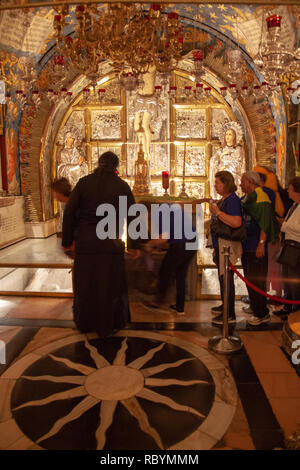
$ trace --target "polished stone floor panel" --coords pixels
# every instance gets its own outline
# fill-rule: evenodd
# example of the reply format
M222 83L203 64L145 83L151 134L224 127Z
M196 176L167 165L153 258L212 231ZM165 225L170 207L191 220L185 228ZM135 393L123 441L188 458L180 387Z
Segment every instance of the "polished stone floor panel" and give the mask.
M300 417L300 398L290 397L286 398L270 398L270 403L274 412L276 415L281 426L284 430L286 436L290 436L299 429Z
M5 319L6 318L50 319L61 320L73 320L72 299L49 298L38 297L34 298L27 297L23 298L20 297L15 306L11 305L11 309L6 311ZM0 304L1 306L1 299Z
M255 336L248 332L242 332L241 337L250 357L252 363L258 373L268 373L272 372L279 373L289 373L293 372L293 368L288 359L279 348L273 335L268 335L269 341L266 340L266 334L271 332L267 332L257 331Z
M229 363L236 382L245 384L248 383L258 383L258 377L253 367L248 358L245 354L240 354L238 355L233 355L229 359Z
M72 321L73 317L72 305L73 299L50 298L36 297L38 298L18 297L7 297L0 297L0 324L7 324L7 320L28 319L45 321L48 320L67 321ZM131 319L132 323L147 324L151 323L157 325L165 323L186 325L190 328L189 324L198 324L211 323L213 316L211 310L212 307L219 305L219 301L206 300L192 301L187 301L185 305L185 315L178 315L165 306L159 309L155 309L145 305L142 301L130 300ZM246 329L246 321L249 316L241 309L246 305L240 301L236 302L237 329ZM258 328L261 329L283 324L280 318L272 314L270 325L263 325ZM257 327L251 327L252 330L257 330Z
M21 302L23 302L24 298L22 297L8 296L6 297L0 297L0 319L3 318L7 317L7 316L13 309L17 307L17 305Z
M238 387L239 395L241 398L242 402L247 400L247 406L245 411L250 428L261 429L279 429L280 427L276 418L272 411L272 409L269 404L265 399L265 395L262 386L258 383L249 383L247 384L239 384Z
M11 379L4 379L0 378L0 423L12 419L11 407L10 400L11 393L15 385L16 381Z
M5 342L7 344L14 338L16 334L17 334L21 331L21 327L7 326L0 326L0 340Z
M37 328L26 327L28 328L19 328L15 329L5 330L0 335L0 340L4 341L5 349L5 357L4 364L0 364L0 374L5 374L6 369L10 366L13 361L22 351L28 342L30 342L34 337L38 330ZM2 327L3 329L11 327Z
M60 328L51 328L43 327L45 328L40 328L31 341L27 343L25 347L20 354L19 357L20 358L29 353L40 348L45 345L59 340L70 336L74 336L74 329Z
M259 379L265 391L270 398L279 399L297 398L300 399L300 380L298 376L292 370L291 373L258 373Z

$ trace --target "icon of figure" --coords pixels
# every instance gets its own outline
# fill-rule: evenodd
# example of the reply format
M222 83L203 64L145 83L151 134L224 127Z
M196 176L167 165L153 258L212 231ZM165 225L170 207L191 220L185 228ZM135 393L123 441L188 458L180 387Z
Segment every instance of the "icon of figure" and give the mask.
M223 145L213 156L210 161L210 194L213 199L217 199L218 197L214 187L214 176L217 172L226 170L230 172L233 176L238 189L237 193L239 194L240 188L240 182L242 174L246 171L246 167L244 150L241 144L243 136L242 127L237 123L232 121L227 123L226 123L222 130Z
M17 171L18 165L17 161L18 147L18 137L15 128L7 128L5 132L6 153L7 163L8 194L19 194L19 183L17 179Z
M154 67L153 69L143 75L144 84L135 97L134 110L134 128L135 132L138 132L141 122L144 130L143 139L143 149L146 160L150 161L150 154L151 134L153 134L160 131L162 124L162 119L160 106L157 98L154 94L155 88L155 77L156 71Z
M63 148L60 153L58 160L57 173L57 178L67 178L71 185L73 189L79 179L87 175L88 173L88 166L82 151L79 147L82 139L79 137L77 129L70 129L66 131L64 138L64 144Z

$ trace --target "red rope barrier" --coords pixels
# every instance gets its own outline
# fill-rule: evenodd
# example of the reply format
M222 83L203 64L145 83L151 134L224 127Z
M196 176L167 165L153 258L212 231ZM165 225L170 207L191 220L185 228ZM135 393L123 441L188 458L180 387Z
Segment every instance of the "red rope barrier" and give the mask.
M232 264L233 263L229 262L230 269L242 280L252 289L264 296L270 299L277 301L281 303L291 304L295 304L300 305L300 300L298 301L287 300L280 297L274 296L266 293L257 287L241 275L237 270Z

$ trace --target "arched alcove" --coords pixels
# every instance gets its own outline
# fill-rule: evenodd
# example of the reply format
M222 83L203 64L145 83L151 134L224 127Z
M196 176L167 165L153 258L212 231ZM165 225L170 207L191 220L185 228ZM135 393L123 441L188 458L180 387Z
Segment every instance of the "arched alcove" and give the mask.
M226 101L218 91L224 82L208 66L202 83L212 87L212 97L195 102L183 95L184 86L194 86L194 80L191 74L193 65L190 59L183 59L170 78L170 84L177 86L177 97L171 104L165 95L159 99L163 116L161 128L153 136L151 144L151 154L154 158L151 162L152 184L153 194L159 195L161 191L161 170L169 170L175 184L174 195L179 192L182 176L182 164L184 140L189 141L188 153L192 154L193 162L187 165L186 182L189 195L195 197L209 194L208 170L210 158L220 145L220 136L218 128L229 121L238 121L244 132L244 143L246 154L248 168L255 162L255 136L248 119L247 112L241 102L231 100L230 95ZM106 88L106 96L102 103L83 100L83 90L87 84L86 80L82 77L76 80L70 88L75 96L71 104L60 103L51 113L44 131L43 144L40 155L41 168L44 183L42 195L46 218L52 217L53 212L49 190L51 179L56 178L57 166L65 132L76 128L79 132L82 149L89 167L89 171L92 171L101 152L109 149L117 153L121 161L121 175L128 180L129 184L133 184L133 166L138 150L137 137L133 127L133 112L134 96L121 89L116 75L104 65L102 74L99 78L99 88ZM201 121L204 129L202 135L199 126L197 130L193 124ZM187 120L190 126L190 134L182 129L187 126ZM158 75L156 83L161 83ZM112 122L118 123L114 129ZM160 152L160 159L155 157ZM98 120L98 126L93 123Z
M31 119L28 151L21 161L21 181L23 194L30 193L39 220L47 220L53 216L53 207L50 188L51 181L56 175L56 162L62 143L61 131L70 117L72 110L83 111L85 124L84 136L82 135L85 147L85 153L91 172L98 153L113 144L112 149L121 156L121 175L132 181L132 170L128 171L128 165L132 167L137 147L134 135L129 135L128 108L131 100L124 91L119 90L120 96L119 104L111 102L102 103L99 109L109 106L120 106L120 120L122 127L119 138L96 139L91 136L91 114L87 111L89 107L81 104L82 90L90 84L85 76L74 76L74 72L70 72L66 82L74 97L71 105L60 100L56 106L52 106L45 100L36 116ZM246 158L248 167L257 162L269 166L278 167L277 171L282 179L285 157L285 149L278 142L282 142L286 122L285 113L281 95L276 96L276 103L271 107L267 98L255 102L248 98L233 99L229 92L224 98L220 93L220 87L229 85L228 67L224 61L224 52L227 46L232 46L232 40L218 33L214 36L212 31L204 28L205 34L210 34L209 43L205 54L203 83L212 87L212 102L189 103L187 99L182 100L179 93L171 107L168 103L165 110L168 116L163 143L168 146L167 157L160 169L164 169L168 165L178 191L181 175L176 173L176 158L183 152L179 142L183 137L177 139L172 124L176 118L175 104L184 109L194 109L191 114L197 114L196 109L213 108L217 105L226 111L228 119L238 122L243 129ZM179 64L170 80L170 84L177 84L181 90L186 85L195 85L193 78L193 62L189 51ZM204 180L207 175L209 160L219 144L218 137L214 135L215 139L199 139L201 144L206 145L205 159L206 175L200 175L198 180L204 187L197 192L206 196L209 192L208 184ZM117 76L107 61L99 66L99 84L114 80L117 84ZM245 72L249 84L259 82L251 67L251 58L244 52ZM155 191L159 195L160 184L158 171L152 178ZM45 67L53 55L53 49L40 62ZM187 184L196 184L197 175L188 175ZM161 141L153 135L151 146L155 149ZM208 112L206 118L208 126L212 125L212 117ZM281 154L276 156L276 144L275 137L276 131L281 133L277 137L277 149ZM26 111L21 122L26 124ZM192 190L190 186L190 196L195 195ZM204 25L199 24L199 32ZM195 46L195 42L190 44L191 48ZM93 107L96 114L97 104Z

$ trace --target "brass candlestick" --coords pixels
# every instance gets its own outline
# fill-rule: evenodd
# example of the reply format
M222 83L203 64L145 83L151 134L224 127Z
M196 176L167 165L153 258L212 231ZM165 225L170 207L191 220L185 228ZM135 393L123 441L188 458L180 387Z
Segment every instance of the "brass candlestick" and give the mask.
M142 124L142 120L140 118L139 128L137 132L139 139L139 146L138 157L135 163L135 170L134 172L135 176L135 180L133 188L133 193L137 195L150 195L149 182L149 166L144 156L143 146L142 139L142 135L144 131Z

